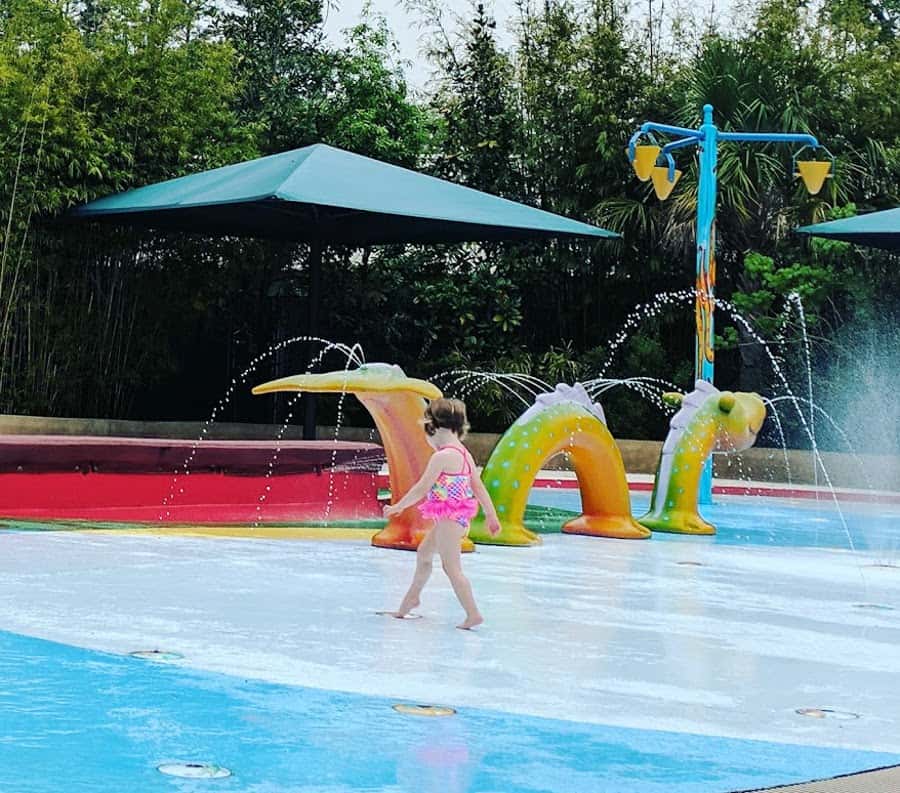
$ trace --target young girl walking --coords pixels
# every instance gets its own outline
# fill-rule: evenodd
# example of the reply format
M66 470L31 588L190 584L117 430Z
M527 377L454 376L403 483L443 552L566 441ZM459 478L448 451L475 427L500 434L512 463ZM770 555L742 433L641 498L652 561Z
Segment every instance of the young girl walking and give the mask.
M469 630L482 623L483 618L477 607L469 581L463 573L461 561L461 541L468 533L470 521L477 514L479 503L484 511L489 531L493 537L500 531L500 523L488 492L475 472L473 459L461 442L468 428L465 405L461 400L441 398L431 401L425 412L424 427L429 442L435 449L421 478L400 501L384 509L384 517L392 517L418 503L422 517L431 522L431 527L418 546L416 567L412 582L397 611L391 615L401 619L420 604L420 593L431 575L434 553L440 556L443 568L467 616L457 628Z

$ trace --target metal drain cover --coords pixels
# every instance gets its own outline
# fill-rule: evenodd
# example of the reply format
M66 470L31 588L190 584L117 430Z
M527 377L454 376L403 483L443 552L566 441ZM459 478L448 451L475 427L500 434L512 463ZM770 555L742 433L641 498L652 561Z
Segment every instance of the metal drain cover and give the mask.
M169 661L180 660L185 657L181 654L176 652L157 650L142 650L129 653L131 657L147 660L160 661Z
M416 704L407 704L401 703L392 706L395 711L402 714L429 717L443 717L455 715L456 711L452 708L443 706Z
M827 718L835 720L854 720L860 718L859 714L825 708L801 708L794 711L800 715L815 718L823 719Z
M164 774L181 778L200 779L210 779L230 777L232 772L224 767L213 764L188 762L189 763L168 763L157 766L157 770Z

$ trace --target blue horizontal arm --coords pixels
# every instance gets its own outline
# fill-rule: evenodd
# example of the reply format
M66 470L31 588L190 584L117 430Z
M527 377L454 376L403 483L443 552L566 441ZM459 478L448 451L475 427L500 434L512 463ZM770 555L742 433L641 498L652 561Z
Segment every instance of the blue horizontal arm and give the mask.
M698 137L699 135L698 131L696 130L651 122L645 122L639 130L643 133L651 132L653 131L671 135Z
M738 132L719 132L717 136L719 140L727 141L760 142L800 143L811 146L815 148L819 148L819 144L817 140L814 136L806 134L782 133L760 133Z
M666 144L662 149L661 153L667 155L672 151L694 145L699 143L699 136L694 136L689 138L683 138Z

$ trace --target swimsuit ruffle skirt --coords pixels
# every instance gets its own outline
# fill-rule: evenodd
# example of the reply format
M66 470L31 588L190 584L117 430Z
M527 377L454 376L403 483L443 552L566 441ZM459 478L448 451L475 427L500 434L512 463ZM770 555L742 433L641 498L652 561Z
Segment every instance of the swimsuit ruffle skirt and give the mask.
M451 520L466 528L478 512L479 506L471 487L471 468L464 454L465 470L457 474L442 473L431 487L425 499L418 508L423 517L430 520ZM440 448L457 448L452 446Z

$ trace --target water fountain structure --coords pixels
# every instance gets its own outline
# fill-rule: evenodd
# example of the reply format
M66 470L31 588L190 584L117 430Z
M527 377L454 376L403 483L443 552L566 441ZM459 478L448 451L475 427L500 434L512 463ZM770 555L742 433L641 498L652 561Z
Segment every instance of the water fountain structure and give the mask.
M559 384L553 391L541 393L501 438L484 467L482 477L501 518L501 533L491 538L480 515L473 523L469 538L481 544L532 545L540 543L540 537L523 525L529 492L543 464L561 451L570 454L582 496L582 514L563 524L562 532L625 539L647 539L652 529L679 533L714 534L715 528L700 517L697 507L700 472L713 451L739 451L753 444L766 415L765 405L757 394L723 392L700 381L690 395L667 394L669 404L681 403L663 448L650 512L637 521L632 515L624 464L600 405L593 401L583 384ZM283 391L353 393L370 412L385 446L393 500L399 500L420 477L432 452L420 427L426 399L441 397L441 390L429 382L407 377L399 366L375 363L339 372L297 375L263 383L252 390L256 395ZM376 546L410 550L416 547L428 526L413 507L396 518L372 539Z

